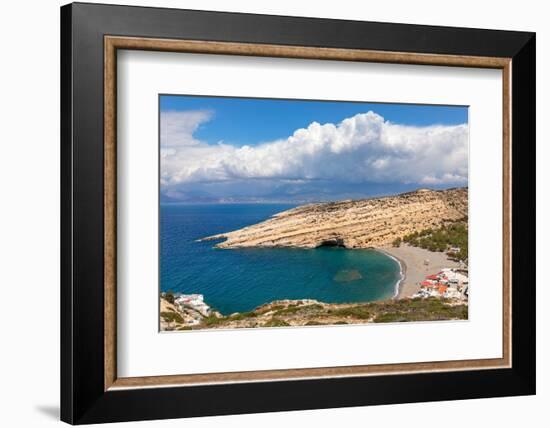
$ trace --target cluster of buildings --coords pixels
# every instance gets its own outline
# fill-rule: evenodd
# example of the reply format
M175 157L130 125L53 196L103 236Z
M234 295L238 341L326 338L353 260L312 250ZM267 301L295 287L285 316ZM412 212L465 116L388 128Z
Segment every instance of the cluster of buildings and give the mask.
M211 308L204 302L204 296L201 294L182 294L175 297L174 303L182 309L190 309L196 312L204 317L210 316L212 312Z
M420 297L424 298L429 297L439 297L452 299L467 300L468 298L468 270L457 268L446 268L435 274L426 276L424 281L420 282L421 289L411 297Z

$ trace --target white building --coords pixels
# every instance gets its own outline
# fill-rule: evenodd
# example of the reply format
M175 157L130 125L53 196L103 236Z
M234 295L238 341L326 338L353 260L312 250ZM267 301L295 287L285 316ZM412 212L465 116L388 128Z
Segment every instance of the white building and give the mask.
M204 301L204 296L201 294L192 294L184 295L186 294L178 296L175 300L176 304L183 308L188 308L196 311L204 316L209 316L211 313L211 309Z

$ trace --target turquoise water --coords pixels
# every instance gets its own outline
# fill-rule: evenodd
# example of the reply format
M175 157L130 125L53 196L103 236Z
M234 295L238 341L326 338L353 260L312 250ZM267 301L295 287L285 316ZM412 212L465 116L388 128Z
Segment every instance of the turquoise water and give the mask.
M206 302L224 315L251 310L265 303L282 299L314 299L329 303L365 302L393 297L396 282L400 279L399 265L395 260L374 250L350 250L341 248L293 249L278 248L268 249L215 249L213 241L195 242L200 238L236 229L265 220L275 213L294 207L292 205L276 204L161 204L160 211L161 244L160 249L160 286L162 291L203 294Z

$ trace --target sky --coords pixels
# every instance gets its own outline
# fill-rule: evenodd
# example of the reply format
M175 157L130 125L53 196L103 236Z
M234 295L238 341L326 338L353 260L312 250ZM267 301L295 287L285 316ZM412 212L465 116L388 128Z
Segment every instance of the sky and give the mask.
M397 193L421 188L446 188L467 185L468 167L468 109L464 106L445 106L348 102L160 95L160 109L161 201L207 202L304 202L349 199Z

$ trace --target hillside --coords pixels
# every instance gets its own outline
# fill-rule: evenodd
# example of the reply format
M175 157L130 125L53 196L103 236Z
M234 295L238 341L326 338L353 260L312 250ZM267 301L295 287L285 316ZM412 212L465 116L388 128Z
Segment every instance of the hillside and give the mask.
M463 320L468 318L468 312L467 305L460 301L436 298L391 300L367 303L347 304L330 304L307 299L301 300L280 300L263 305L249 312L236 313L228 316L223 316L215 311L210 317L201 317L199 323L191 324L185 321L189 318L189 309L169 305L161 298L165 311L161 312L161 331L197 330L214 328L218 329L299 326L358 324L393 322L449 320Z
M438 191L424 189L392 196L378 198L311 204L284 211L263 222L240 229L204 238L202 240L211 240L226 239L215 246L219 248L278 247L315 248L321 246L337 246L349 248L364 248L389 246L396 239L430 228L436 228L465 219L468 213L468 188L455 188Z

